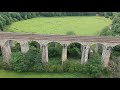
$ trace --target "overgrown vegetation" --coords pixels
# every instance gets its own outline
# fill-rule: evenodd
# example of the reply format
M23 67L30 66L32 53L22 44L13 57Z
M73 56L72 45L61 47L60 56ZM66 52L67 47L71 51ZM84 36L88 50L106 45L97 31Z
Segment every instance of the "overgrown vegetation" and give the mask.
M81 61L72 60L68 60L63 63L63 65L60 65L62 64L57 62L61 62L56 59L52 62L46 63L47 64L43 64L39 61L42 59L38 58L38 54L40 54L35 52L36 51L31 50L27 53L25 54L19 53L21 52L15 53L13 53L10 63L11 65L11 69L18 72L26 72L30 71L39 72L45 72L49 73L47 72L56 73L77 73L75 72L88 75L92 77L96 77L100 74L102 74L103 70L103 65L102 67L101 59L99 55L99 54L94 55L94 57L92 54L91 58L90 58L88 63L86 64L81 65L80 62Z
M108 71L111 73L111 77L120 78L120 45L118 45L114 47L113 46L111 55L110 59ZM100 35L103 36L120 36L120 12L116 12L112 14L114 15L111 17L112 21L112 24L111 25L104 28Z

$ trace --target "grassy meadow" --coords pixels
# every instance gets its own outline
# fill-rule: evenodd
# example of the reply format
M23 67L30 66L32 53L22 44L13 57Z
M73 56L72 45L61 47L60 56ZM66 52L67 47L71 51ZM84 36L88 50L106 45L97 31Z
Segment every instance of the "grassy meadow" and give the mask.
M0 78L89 78L89 76L78 73L39 73L29 72L25 72L21 73L17 72L4 70L0 70Z
M95 16L74 16L76 17L72 16L67 17L69 16L65 17L43 17L35 18L27 20L26 20L15 22L11 25L6 28L6 31L9 32L22 32L29 33L46 34L57 34L66 35L67 32L71 32L71 31L75 33L77 35L89 36L92 35L98 35L102 28L103 29L106 25L107 27L110 23L111 25L111 20L103 17Z

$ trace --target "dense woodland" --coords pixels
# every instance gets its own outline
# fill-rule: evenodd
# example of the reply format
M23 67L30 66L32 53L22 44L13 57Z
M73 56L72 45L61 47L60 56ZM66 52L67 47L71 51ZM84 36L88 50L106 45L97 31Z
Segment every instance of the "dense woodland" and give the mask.
M45 16L46 17L61 16L96 16L94 15L104 16L108 18L109 16L113 16L114 13L112 12L0 12L0 30L3 31L4 31L4 27L7 25L9 25L13 22L20 21L20 20L24 20L36 17Z

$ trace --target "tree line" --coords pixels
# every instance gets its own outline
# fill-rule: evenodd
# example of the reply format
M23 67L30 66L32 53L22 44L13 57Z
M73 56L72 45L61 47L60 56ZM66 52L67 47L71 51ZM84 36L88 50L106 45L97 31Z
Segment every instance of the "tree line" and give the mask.
M111 12L0 12L0 30L3 31L4 31L4 29L6 25L9 25L13 22L15 22L23 20L31 19L31 18L43 16L46 17L61 16L93 16L98 15L108 17L108 16L112 16L114 14Z

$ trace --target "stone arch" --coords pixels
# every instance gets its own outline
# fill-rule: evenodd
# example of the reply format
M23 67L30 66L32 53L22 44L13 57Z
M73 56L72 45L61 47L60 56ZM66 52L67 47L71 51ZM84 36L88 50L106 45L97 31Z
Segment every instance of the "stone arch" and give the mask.
M48 40L47 45L51 43L56 43L62 45L63 45L64 42L58 41L49 41Z
M11 50L12 54L14 52L19 52L20 51L21 53L21 48L20 43L16 40L8 40L10 45Z
M56 63L60 63L61 62L62 50L62 44L59 42L55 41L51 42L53 41L47 43L49 44L47 44L48 50L48 54L49 60L50 62L54 61L53 58L57 58L55 60Z
M32 40L28 42L29 44L29 46L34 46L32 47L36 48L40 49L40 43L39 42L35 40Z
M91 43L90 48L90 52L102 54L103 49L103 45L105 44L101 43L97 42L98 43ZM92 50L92 51L91 52L91 50Z
M18 40L16 41L20 43L21 51L23 53L24 53L28 52L29 48L29 46L28 41L30 40Z
M41 55L42 51L41 53L42 50L41 50L39 42L35 40L31 40L29 41L28 42L29 50L35 51L39 56L41 60L42 57Z
M114 46L112 46L109 48L107 48L111 50L111 54L110 59L120 59L120 44L114 44ZM114 55L114 53L115 53L115 54Z
M9 40L1 40L1 45L0 45L3 59L3 62L9 65L9 61L11 57L11 50Z
M73 42L68 42L67 44L68 46L72 44L77 43L82 45L82 42L72 41Z
M68 48L67 53L69 60L71 58L75 59L73 58L80 59L81 58L82 50L82 43L73 41L74 42L70 42L68 45L68 46L67 50Z

